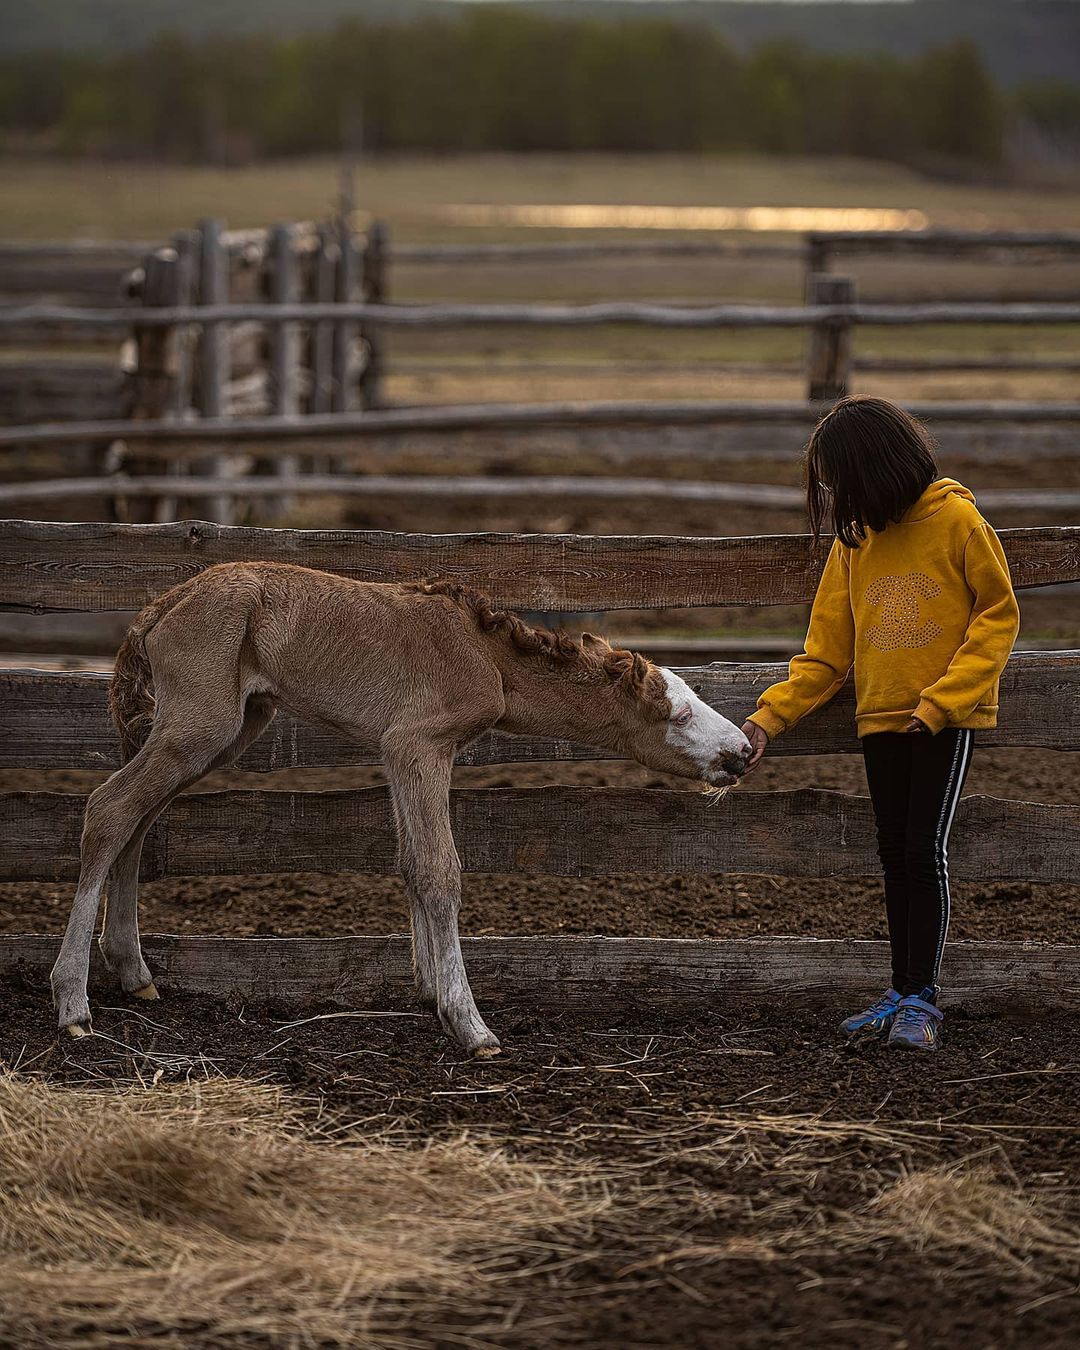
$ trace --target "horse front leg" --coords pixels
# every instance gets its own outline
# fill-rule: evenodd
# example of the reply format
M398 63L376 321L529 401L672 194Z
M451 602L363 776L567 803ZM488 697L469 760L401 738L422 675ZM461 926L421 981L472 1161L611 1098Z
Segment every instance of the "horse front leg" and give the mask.
M499 1042L479 1015L463 964L458 925L462 874L450 824L449 795L453 751L411 744L397 745L388 737L383 745L384 761L392 788L398 832L399 862L409 895L413 916L414 952L420 993L433 992L440 1023L469 1053L488 1058L499 1053Z

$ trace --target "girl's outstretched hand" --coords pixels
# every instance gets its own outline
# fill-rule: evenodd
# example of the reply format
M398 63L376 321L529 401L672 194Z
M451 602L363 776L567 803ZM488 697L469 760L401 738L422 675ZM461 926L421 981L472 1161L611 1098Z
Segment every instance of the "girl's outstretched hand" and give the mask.
M753 753L747 764L743 777L755 768L764 753L768 743L768 737L764 730L754 722L746 720L740 729L750 742L753 749Z

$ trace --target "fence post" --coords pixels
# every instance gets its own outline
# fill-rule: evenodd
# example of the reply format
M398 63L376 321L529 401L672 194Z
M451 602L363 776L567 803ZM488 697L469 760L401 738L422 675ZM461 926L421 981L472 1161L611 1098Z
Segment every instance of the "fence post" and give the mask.
M814 325L810 330L808 344L808 400L833 402L847 393L852 367L852 325L850 320L829 320ZM809 306L847 306L855 304L856 290L854 278L826 275L812 275L808 280L806 301Z
M173 371L171 407L161 415L184 420L191 411L193 395L192 381L195 334L189 325L171 330ZM183 306L191 304L194 288L194 270L196 259L196 237L192 231L182 231L174 236L172 246L176 254L176 281L170 292L175 298L173 303ZM176 520L181 502L175 495L156 499L154 518L156 524ZM189 461L178 459L153 468L167 476L181 479L189 473Z
M134 421L157 420L175 416L182 365L182 332L175 328L141 326L136 319L130 350L131 397L130 416ZM166 246L145 257L142 267L141 305L146 308L171 307L185 303L190 296L184 285L188 275L176 248ZM138 472L142 466L137 458L130 457L122 446L110 449L105 470L124 468ZM150 518L160 522L175 515L175 500L160 497L149 508ZM132 504L121 495L112 501L114 515L120 520L132 521ZM135 519L143 520L145 509L141 503L135 507Z
M809 232L804 236L805 262L805 286L808 290L811 277L829 272L832 254L831 243L828 236L814 232Z
M334 330L329 321L319 321L310 327L310 366L311 370L310 411L316 414L330 412L333 404L333 360ZM319 227L317 250L313 265L311 287L313 301L320 304L329 304L334 302L339 249L333 228L327 224Z
M366 303L380 304L386 301L388 293L387 264L387 230L382 222L373 220L367 232L362 263L362 294ZM359 384L361 407L366 410L378 407L381 400L380 386L382 371L382 340L378 329L362 331L364 362Z
M132 419L140 421L162 418L173 410L177 370L177 334L174 328L141 326L136 318L134 329L135 360L132 375ZM141 302L143 308L173 307L181 303L179 258L174 247L162 247L145 258Z
M272 416L295 418L299 410L299 331L295 323L277 323L271 329L270 393L271 411ZM287 224L278 224L271 230L269 242L270 282L270 302L275 305L294 303L299 299L299 280L293 227ZM275 472L280 476L293 477L297 470L296 456L283 456L276 461ZM272 509L279 513L292 509L292 498L282 497L272 500Z
M191 413L194 399L193 382L193 362L196 343L196 333L189 325L176 329L176 376L173 409L178 418L185 418ZM177 255L178 267L178 304L190 305L195 292L195 272L197 264L198 240L195 231L180 231L174 236L173 245Z
M350 396L350 379L353 367L353 346L355 339L355 324L337 320L334 325L333 357L332 412L344 412L349 410ZM357 280L357 262L355 244L348 217L342 217L337 226L339 250L335 283L334 300L339 303L348 303L353 297Z
M198 356L199 389L198 410L203 417L220 418L224 413L225 388L228 377L228 337L220 323L203 324ZM199 261L198 298L201 305L226 304L228 299L228 261L221 222L205 218L199 225ZM208 500L208 512L218 523L231 524L233 520L233 500L225 495ZM229 463L227 455L218 455L210 462L209 471L216 477L225 477Z

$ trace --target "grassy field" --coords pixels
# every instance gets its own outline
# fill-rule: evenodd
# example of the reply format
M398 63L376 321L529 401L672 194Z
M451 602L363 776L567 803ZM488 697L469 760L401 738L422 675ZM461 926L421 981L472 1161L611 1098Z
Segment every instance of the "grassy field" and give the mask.
M505 237L505 230L455 228L441 219L441 209L454 204L587 203L894 208L923 210L932 225L971 228L1074 228L1080 203L1080 182L1074 191L960 185L929 180L899 166L860 160L739 156L541 156L405 157L370 160L356 168L357 205L389 221L398 239L441 239L453 234L475 237ZM10 159L0 162L0 234L28 238L158 238L209 213L240 226L324 215L336 200L338 169L333 158L312 158L225 169L108 162Z

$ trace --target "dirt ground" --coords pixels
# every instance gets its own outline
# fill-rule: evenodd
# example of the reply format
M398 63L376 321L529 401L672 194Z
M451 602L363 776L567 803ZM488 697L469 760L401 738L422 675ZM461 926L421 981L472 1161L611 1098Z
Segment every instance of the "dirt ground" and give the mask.
M550 1261L513 1273L521 1295L514 1326L461 1327L455 1345L766 1347L815 1344L866 1349L945 1345L1059 1347L1075 1344L1078 1270L1068 1235L1076 1231L1080 1046L1075 1019L1023 1020L977 1005L950 1014L947 1041L937 1057L903 1056L878 1044L847 1047L832 1034L836 1011L786 999L780 1006L717 1005L681 1015L630 1008L581 1014L542 1008L492 1009L507 1052L499 1061L465 1062L429 1018L407 1008L324 1018L282 1007L252 1007L175 994L156 1005L127 1006L111 994L96 1005L96 1036L75 1044L54 1042L44 977L17 977L0 991L0 1058L58 1084L97 1085L225 1074L287 1083L316 1111L407 1144L462 1134L538 1162L585 1161L610 1183L616 1203L624 1186L653 1198L631 1231L594 1225L583 1250L553 1236Z

